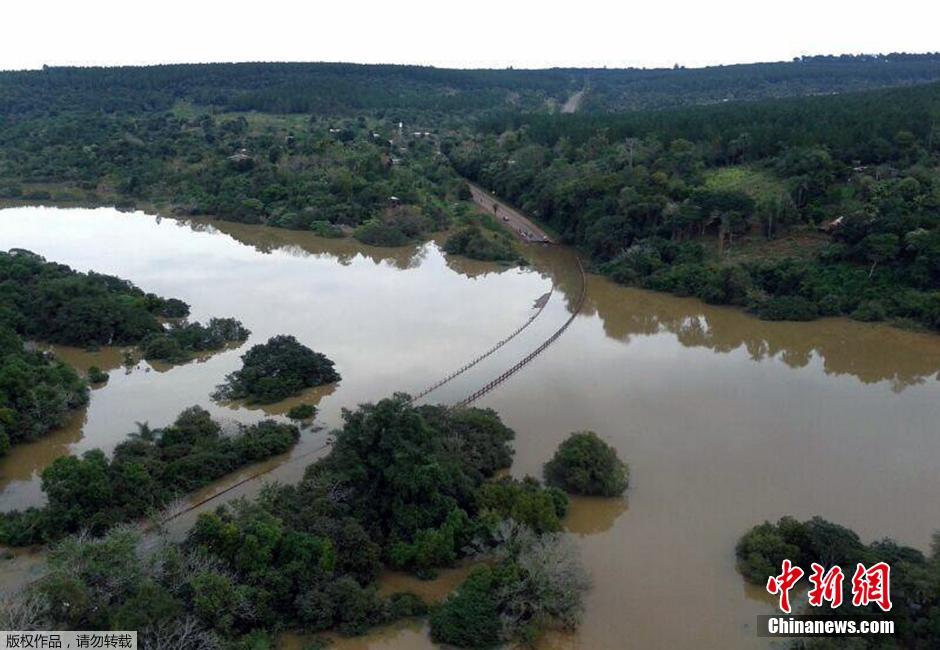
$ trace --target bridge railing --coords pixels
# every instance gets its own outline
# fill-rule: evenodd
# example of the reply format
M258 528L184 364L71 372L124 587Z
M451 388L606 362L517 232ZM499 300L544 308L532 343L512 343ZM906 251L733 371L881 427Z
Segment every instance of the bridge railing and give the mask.
M581 287L575 307L571 314L564 324L534 350L527 355L521 360L500 375L452 406L451 408L459 408L468 406L488 393L504 382L539 355L561 336L579 314L583 306L586 296L586 275L580 258L576 255L581 283Z

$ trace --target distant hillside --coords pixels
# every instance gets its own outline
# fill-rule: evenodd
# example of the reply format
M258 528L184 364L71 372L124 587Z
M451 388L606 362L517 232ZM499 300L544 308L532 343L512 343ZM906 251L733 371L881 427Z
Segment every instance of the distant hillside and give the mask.
M541 110L560 107L573 93L586 89L580 111L597 112L674 107L731 101L825 94L940 81L940 54L894 54L866 56L809 57L790 62L749 64L692 69L652 69L454 70L415 66L326 63L274 63L198 64L108 68L49 67L38 71L0 72L0 116L19 117L62 111L147 112L164 110L181 101L228 110L253 110L278 113L349 113L367 111L432 111L452 114L504 109Z
M631 70L592 70L584 77L590 86L585 109L618 110L653 109L734 101L830 94L923 83L940 80L940 53L929 54L908 54L804 57L790 62L748 64L689 69Z
M615 142L630 138L655 138L666 143L681 139L707 144L705 154L710 164L725 164L743 159L758 160L774 156L791 147L826 146L832 155L845 162L879 163L897 134L903 131L911 132L930 149L940 136L940 83L929 83L910 87L896 87L826 96L798 97L655 110L567 115L527 114L505 111L478 121L479 130L494 135L510 130L524 129L528 141L552 148L563 138L567 143L579 146L600 135L607 141Z

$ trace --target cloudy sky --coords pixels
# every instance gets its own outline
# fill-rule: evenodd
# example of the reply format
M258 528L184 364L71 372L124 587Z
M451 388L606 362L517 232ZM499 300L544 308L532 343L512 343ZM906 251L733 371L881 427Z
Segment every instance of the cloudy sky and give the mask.
M354 0L225 0L62 0L3 0L0 10L0 69L38 68L44 64L99 65L221 61L339 61L429 64L443 67L668 66L677 63L691 67L723 63L783 60L802 54L908 51L940 51L940 3L935 0L641 0L571 0L567 1L474 0L470 2L409 0L366 2Z

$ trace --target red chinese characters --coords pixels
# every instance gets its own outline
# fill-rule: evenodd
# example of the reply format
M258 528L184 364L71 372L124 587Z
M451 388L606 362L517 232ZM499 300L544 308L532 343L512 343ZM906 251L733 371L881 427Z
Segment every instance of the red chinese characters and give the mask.
M866 569L863 564L858 563L852 579L852 588L853 594L852 605L858 607L873 603L879 606L882 611L889 612L892 606L890 595L890 566L884 562L879 562Z
M837 608L842 604L844 575L840 567L834 566L827 573L823 566L816 563L811 563L812 573L809 578L813 586L808 593L809 604L814 607L822 607L824 602L828 602L833 609Z
M766 589L772 595L779 595L779 608L786 613L790 613L791 609L789 597L790 590L797 584L804 574L804 572L801 568L793 566L789 559L783 559L781 574L777 576L772 576L768 578Z

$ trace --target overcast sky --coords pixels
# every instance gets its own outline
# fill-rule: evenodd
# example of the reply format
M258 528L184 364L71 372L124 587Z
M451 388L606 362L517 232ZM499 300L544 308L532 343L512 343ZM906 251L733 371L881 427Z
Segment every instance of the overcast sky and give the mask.
M641 0L572 0L566 1L472 0L468 2L409 0L370 2L351 0L227 0L63 0L3 0L0 9L0 69L38 68L44 65L103 65L222 61L339 61L425 64L445 67L670 66L676 63L692 67L724 63L785 60L801 54L940 51L940 0Z

